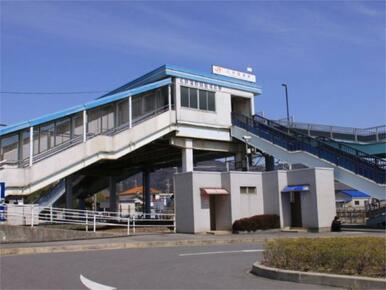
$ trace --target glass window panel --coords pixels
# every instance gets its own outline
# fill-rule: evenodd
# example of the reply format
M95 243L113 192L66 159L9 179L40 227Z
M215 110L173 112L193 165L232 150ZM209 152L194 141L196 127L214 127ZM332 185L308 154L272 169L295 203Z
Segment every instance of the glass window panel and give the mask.
M30 150L30 135L29 128L28 130L24 130L21 134L22 146L22 160L29 158Z
M71 136L71 126L70 119L63 119L65 120L57 121L55 125L56 126L55 131L55 144L58 145L70 140Z
M251 194L256 194L256 187L248 187L248 193Z
M156 98L154 93L150 94L148 94L144 96L143 96L145 104L145 114L148 113L153 112L155 110L156 106Z
M73 138L83 135L83 113L75 115L72 119L73 125Z
M110 129L114 128L114 106L110 105L108 106L106 106L101 109L102 111L102 132L106 131Z
M132 116L133 120L134 120L138 118L142 115L143 115L142 110L142 101L141 96L137 96L132 98Z
M99 109L93 109L95 110L88 111L88 119L87 117L88 123L88 132L94 134L99 134L101 131L101 120L100 115L101 113Z
M211 111L215 111L215 93L213 92L209 92L208 90L208 110Z
M159 90L160 92L158 106L158 108L163 107L167 105L168 105L168 86L165 86L163 87Z
M39 151L42 152L43 152L53 147L54 145L54 125L53 123L49 123L51 124L45 125L40 127L40 138Z
M202 110L207 110L207 91L201 90L199 90L199 108Z
M247 192L247 187L240 187L240 193L242 194L246 194Z
M198 90L193 88L190 88L189 91L190 108L196 108L197 110L198 106L198 95L197 97Z
M35 155L39 153L39 147L40 149L39 143L40 139L39 134L39 127L34 127L33 140L33 154Z
M3 160L12 161L17 161L18 159L19 138L18 134L12 134L14 135L7 136L1 139L1 155Z
M118 115L117 119L118 123L117 125L119 126L125 124L129 122L129 102L127 98L126 100L119 102L117 108Z
M181 90L181 106L184 107L189 107L189 89L187 87L183 87L182 85Z

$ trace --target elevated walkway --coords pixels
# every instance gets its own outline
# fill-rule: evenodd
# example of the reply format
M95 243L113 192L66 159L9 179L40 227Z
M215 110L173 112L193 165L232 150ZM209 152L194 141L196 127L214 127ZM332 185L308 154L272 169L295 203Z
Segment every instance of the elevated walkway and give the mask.
M85 142L79 143L65 149L46 156L30 166L26 167L4 167L0 172L0 180L5 180L7 185L8 194L15 194L22 195L29 194L54 182L72 174L101 160L115 160L145 145L150 143L163 136L175 130L174 123L175 125L174 115L167 110L158 112L158 114L132 127L125 130L120 130L108 131L89 139Z
M339 148L290 128L283 126L278 123L259 116L252 118L237 114L233 114L232 117L233 126L231 130L232 137L241 141L246 142L244 136L251 136L248 144L267 154L274 156L279 159L291 163L301 163L310 167L327 167L334 168L335 176L336 180L369 194L380 199L386 199L386 189L385 185L386 177L386 161L344 145Z
M336 126L296 122L290 122L289 125L287 120L278 120L276 122L285 127L289 127L294 130L296 130L311 137L317 137L334 146L337 144L344 144L371 155L375 155L382 158L386 158L386 125L367 128L359 128Z

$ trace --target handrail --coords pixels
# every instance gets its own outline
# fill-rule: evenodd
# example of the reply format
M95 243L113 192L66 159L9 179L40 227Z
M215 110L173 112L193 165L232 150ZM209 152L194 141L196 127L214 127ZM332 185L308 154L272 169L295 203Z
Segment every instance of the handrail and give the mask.
M355 149L347 146L336 147L316 138L311 137L296 130L292 130L273 121L260 116L255 116L252 118L242 115L236 113L232 113L232 121L234 125L239 126L290 151L302 150L317 156L355 173L370 179L378 183L382 184L386 183L385 169L386 165L386 160L381 159L371 155L358 151L351 151Z
M94 134L89 132L87 134L87 141L97 136L112 136L121 132L127 129L131 126L133 127L154 117L164 112L168 111L169 106L165 105L143 115L138 118L133 120L132 124L127 122L117 127L112 128L108 130ZM33 156L34 164L51 156L68 149L83 142L83 136L77 136L74 138L66 141L45 151L40 153ZM4 165L12 165L16 166L25 167L29 165L29 158L22 160L8 161L4 161L4 160L0 162L0 169L2 169Z
M131 232L135 233L136 227L172 227L174 232L176 229L175 214L157 213L142 214L137 212L128 214L124 214L121 212L116 212L85 210L62 208L42 206L44 207L31 204L26 205L6 205L4 214L5 220L9 220L11 223L14 222L20 221L24 224L33 227L39 224L59 224L84 225L87 232L90 226L95 233L98 226L103 226L126 227L128 236Z
M324 140L328 140L328 141L337 145L339 150L347 153L352 154L368 162L369 161L373 160L372 164L376 166L380 167L384 169L386 168L386 161L378 157L364 152L345 144L340 143L327 137L324 137L323 140L314 138L295 129L288 127L282 125L276 122L260 116L255 116L253 116L254 121L255 120L261 119L274 125L279 127L284 132L292 133L291 135L297 136L301 136L303 138L309 138L309 140L316 140L320 143L328 147L335 148L337 147L333 146L326 142Z
M324 135L328 136L331 138L342 140L347 140L369 142L378 142L382 140L386 139L386 125L382 125L366 128L360 128L328 125L307 123L300 122L296 122L280 119L281 120L276 120L276 122L287 127L307 131L307 135L312 136L318 135L314 132L326 133Z

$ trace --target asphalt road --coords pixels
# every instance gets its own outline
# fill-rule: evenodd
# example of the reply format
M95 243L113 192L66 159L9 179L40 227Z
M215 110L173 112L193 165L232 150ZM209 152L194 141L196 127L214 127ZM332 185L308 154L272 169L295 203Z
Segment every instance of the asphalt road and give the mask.
M162 248L130 249L118 250L81 252L0 257L0 289L84 289L88 288L80 281L80 275L94 282L120 289L337 289L335 288L306 284L278 281L257 277L249 273L252 264L257 260L261 259L261 245L251 244L240 244L236 245L216 246L201 246ZM95 286L93 290L104 289Z

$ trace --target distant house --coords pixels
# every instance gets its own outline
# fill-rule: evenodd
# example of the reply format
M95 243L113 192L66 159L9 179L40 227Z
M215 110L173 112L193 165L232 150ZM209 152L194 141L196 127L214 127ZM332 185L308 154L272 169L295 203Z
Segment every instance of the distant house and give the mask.
M341 190L336 193L336 207L363 207L367 205L370 201L371 200L371 196L363 192L356 190Z
M128 189L124 191L119 193L120 198L123 197L131 196L135 195L134 196L138 195L142 196L143 192L143 187L142 185L140 186L136 186ZM160 190L155 188L150 188L150 191L152 195L154 195L160 193Z

